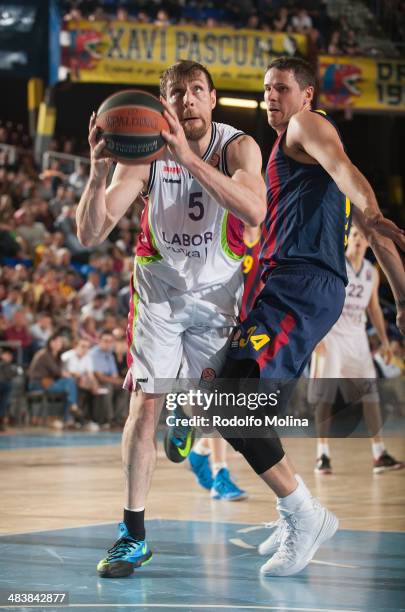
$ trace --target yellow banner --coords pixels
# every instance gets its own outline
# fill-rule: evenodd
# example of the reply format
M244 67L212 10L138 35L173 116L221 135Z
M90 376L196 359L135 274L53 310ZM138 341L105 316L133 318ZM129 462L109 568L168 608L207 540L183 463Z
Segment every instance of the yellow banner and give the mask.
M70 67L72 80L87 82L106 82L131 84L158 85L161 72L179 59L188 59L202 63L209 69L216 87L223 89L249 91L263 91L264 69L274 57L291 53L297 48L303 56L307 51L306 36L220 28L210 30L190 26L161 28L155 26L117 22L108 23L80 21L67 23L70 34L70 46L63 51L63 65Z
M319 105L324 108L337 109L354 108L352 109L395 111L405 112L405 61L397 60L334 56L319 56L320 74L320 86L321 92Z

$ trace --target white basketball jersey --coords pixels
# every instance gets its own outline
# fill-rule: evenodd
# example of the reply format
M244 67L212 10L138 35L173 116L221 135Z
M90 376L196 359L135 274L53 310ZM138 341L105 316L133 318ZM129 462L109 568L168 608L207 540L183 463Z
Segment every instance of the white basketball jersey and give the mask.
M232 292L242 283L241 262L244 253L243 236L243 223L219 205L191 174L166 151L163 157L152 163L148 188L148 204L145 208L142 220L142 230L136 250L138 266L146 266L155 275L177 290L184 291L200 291L217 284L226 284ZM231 142L243 134L232 127L221 123L213 123L210 143L202 159L229 177L226 161L226 149Z
M342 314L332 329L330 333L335 332L341 334L353 334L364 330L367 319L366 310L369 304L374 284L374 275L373 266L368 260L364 259L361 267L357 275L351 266L350 262L346 259L346 266L348 278L348 284L346 288L346 296Z

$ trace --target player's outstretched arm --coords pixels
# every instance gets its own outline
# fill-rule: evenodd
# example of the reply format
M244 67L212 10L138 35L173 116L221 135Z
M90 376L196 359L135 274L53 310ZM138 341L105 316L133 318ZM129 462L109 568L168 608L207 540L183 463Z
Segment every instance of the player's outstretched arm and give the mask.
M379 208L373 189L362 173L352 163L344 151L343 146L334 127L322 117L314 113L303 111L293 116L289 123L287 137L287 145L298 147L319 163L333 179L342 193L348 196L354 205L363 214L366 224L382 235L392 239L401 249L405 251L405 235L403 230L397 227L395 223L383 216Z
M162 135L168 144L171 152L176 159L189 170L202 186L220 205L251 226L258 226L264 219L266 212L266 198L265 185L261 175L262 159L260 149L255 141L249 136L242 136L229 145L226 152L228 169L233 178L226 176L205 162L192 151L188 143L183 129L176 114L165 99L161 99L165 109L164 115L168 122L171 132L162 131Z
M360 230L365 236L379 263L390 285L395 300L397 312L397 326L403 335L405 335L405 271L403 262L393 241L379 234L365 222L364 216L356 209L353 212L353 221Z
M89 132L89 140L91 156L90 176L82 195L76 212L77 232L79 241L85 246L94 246L103 242L116 224L139 194L146 184L149 176L149 165L129 166L117 164L111 184L106 190L106 180L113 161L102 153L105 145L103 138L97 143L97 130L95 113L90 117Z

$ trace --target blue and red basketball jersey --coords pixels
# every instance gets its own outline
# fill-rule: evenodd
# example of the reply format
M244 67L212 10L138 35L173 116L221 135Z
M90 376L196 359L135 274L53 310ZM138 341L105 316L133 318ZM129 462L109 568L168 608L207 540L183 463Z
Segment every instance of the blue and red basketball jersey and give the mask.
M310 264L318 266L336 274L347 284L346 266L344 253L350 222L350 202L340 190L327 172L318 164L308 164L296 161L284 153L282 147L286 132L282 132L277 139L273 147L266 170L267 201L268 209L265 221L262 227L261 250L260 258L263 270L267 273L278 266L292 266ZM321 111L322 116L336 127L331 119Z
M252 309L257 296L263 287L263 283L261 280L262 268L259 262L260 250L260 237L255 242L251 243L245 242L246 250L242 265L242 268L244 280L244 288L240 318L243 321Z

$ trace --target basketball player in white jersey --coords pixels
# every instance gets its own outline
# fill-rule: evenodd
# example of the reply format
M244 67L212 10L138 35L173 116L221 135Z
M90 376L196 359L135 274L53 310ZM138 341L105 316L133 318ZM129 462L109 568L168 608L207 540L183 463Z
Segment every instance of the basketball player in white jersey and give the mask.
M370 385L370 380L377 378L366 332L367 313L376 330L381 343L379 351L387 363L392 359L392 353L386 332L384 318L378 297L379 277L378 270L364 257L369 246L366 239L356 226L352 225L348 239L348 245L346 251L346 264L349 283L346 288L346 296L342 314L330 331L316 348L311 361L310 377L316 380L311 387L310 398L316 405L317 432L319 436L315 472L325 474L332 473L328 440L331 410L339 386L345 401L352 401L354 393L360 394L363 405L365 421L372 436L373 472L378 473L395 469L400 469L405 466L387 453L381 434L382 424L378 392L375 384ZM351 379L364 379L358 383L359 388L354 390L355 382ZM316 379L345 379L335 382L331 380L323 382Z
M265 185L261 175L262 160L259 147L252 138L228 125L211 122L211 115L216 102L216 94L210 74L202 65L189 61L179 61L161 76L161 93L170 132L161 132L169 145L166 152L152 164L131 166L117 164L110 187L106 188L106 178L112 162L103 156L104 140L98 143L94 113L90 121L91 173L77 210L78 237L87 247L100 244L142 191L148 194L148 207L143 211L141 235L137 244L130 318L130 356L132 361L125 384L131 391L130 412L123 434L122 454L126 479L126 498L123 521L119 527L119 539L96 568L102 577L123 577L150 560L152 554L145 539L144 509L156 458L156 428L166 392L171 391L170 380L177 377L193 379L215 376L221 368L227 341L237 320L243 288L241 261L244 253L243 236L244 223L255 227L263 221L266 211Z

